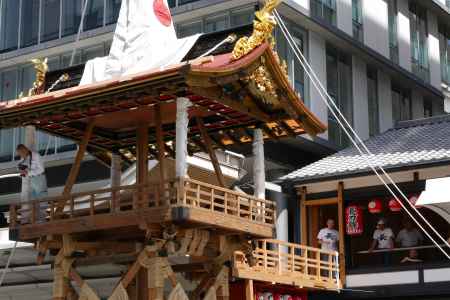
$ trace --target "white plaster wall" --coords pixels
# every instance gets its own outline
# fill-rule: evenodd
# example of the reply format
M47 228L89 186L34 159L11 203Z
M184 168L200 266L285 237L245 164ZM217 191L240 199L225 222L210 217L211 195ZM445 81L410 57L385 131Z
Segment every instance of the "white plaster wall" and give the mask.
M427 11L428 33L428 44L429 62L430 80L430 84L439 89L440 89L442 80L441 76L440 63L440 52L438 30L438 24L436 16L429 11Z
M337 27L351 36L352 36L353 32L352 21L352 0L337 0L336 2L337 18Z
M409 7L408 0L397 0L398 10L398 37L399 59L399 65L409 71L413 70L412 69L411 64L411 57L410 28L409 11Z
M391 92L391 80L389 76L383 72L379 70L377 74L378 82L379 118L380 130L381 133L393 127L392 97Z
M308 16L310 16L310 0L285 0L284 2L288 4L290 6L296 9L302 13Z
M363 18L364 43L371 48L389 59L389 44L388 21L388 8L387 3L383 0L362 0Z
M308 35L309 39L309 61L313 70L315 71L318 78L324 87L326 88L327 84L326 71L326 47L325 40L320 36L314 32L310 31ZM328 123L328 110L324 102L316 88L310 82L310 89L309 87L310 94L311 104L310 104L312 112L323 122L326 124ZM321 137L325 138L329 137L327 132L323 134L322 133Z
M417 90L413 89L411 94L412 102L412 115L413 119L417 119L424 118L424 108L423 97Z
M368 100L367 77L367 66L365 62L357 56L352 56L352 66L353 88L353 95L354 127L360 137L364 140L369 138L369 123Z

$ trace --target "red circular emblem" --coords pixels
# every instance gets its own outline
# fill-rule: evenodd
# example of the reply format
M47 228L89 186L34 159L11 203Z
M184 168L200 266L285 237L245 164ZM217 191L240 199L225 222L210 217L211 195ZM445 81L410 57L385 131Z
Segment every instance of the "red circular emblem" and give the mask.
M165 4L164 0L154 0L153 7L155 15L162 25L168 27L172 24L172 20L170 11L166 4Z

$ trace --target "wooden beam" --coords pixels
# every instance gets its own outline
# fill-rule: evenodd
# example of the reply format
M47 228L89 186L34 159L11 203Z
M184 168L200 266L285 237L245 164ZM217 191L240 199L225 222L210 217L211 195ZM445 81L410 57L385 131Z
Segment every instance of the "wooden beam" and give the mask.
M90 121L87 126L85 130L83 138L80 142L78 150L76 155L75 160L72 166L63 191L63 199L58 203L56 212L58 213L62 212L67 202L67 198L70 194L78 176L82 160L83 160L89 141L92 136L93 131L95 124L93 121Z
M305 246L308 244L307 227L308 222L307 221L307 209L306 203L307 189L306 187L302 187L301 191L300 204L301 228L301 244Z
M305 201L305 205L308 206L320 206L333 205L337 205L338 203L338 198L323 198L325 199L321 199Z
M337 187L338 191L338 209L339 231L339 255L340 279L344 285L346 281L346 274L345 253L345 236L344 231L345 233L344 222L344 200L343 196L344 190L344 186L343 182L339 182Z
M204 125L203 120L199 117L196 118L198 128L199 128L203 141L210 157L220 186L225 187L225 182L222 171L221 172L220 164L218 160L214 149L212 145L212 142Z
M254 300L254 293L253 280L248 279L250 280L245 280L245 300Z
M156 134L157 148L158 152L159 170L160 180L159 178L160 196L164 195L166 181L167 177L165 163L165 155L166 149L164 139L164 134L162 124L162 119L161 104L159 103L155 105L155 118Z

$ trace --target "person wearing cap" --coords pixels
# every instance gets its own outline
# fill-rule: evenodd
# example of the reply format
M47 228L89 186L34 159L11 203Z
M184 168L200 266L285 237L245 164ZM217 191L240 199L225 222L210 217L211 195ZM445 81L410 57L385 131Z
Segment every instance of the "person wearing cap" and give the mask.
M385 226L385 221L381 218L377 223L377 227L373 234L373 239L370 249L369 247L369 252L373 252L375 249L382 250L394 249L394 234L391 228ZM387 251L383 251L383 261L385 265L390 265L390 253Z

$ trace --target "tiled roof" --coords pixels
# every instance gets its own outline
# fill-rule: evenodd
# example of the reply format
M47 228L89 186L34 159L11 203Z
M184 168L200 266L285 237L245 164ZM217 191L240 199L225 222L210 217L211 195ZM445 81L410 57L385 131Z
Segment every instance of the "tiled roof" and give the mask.
M365 143L369 150L373 153L373 157L366 155L361 155L354 146L349 147L341 151L293 172L279 179L280 182L294 182L298 183L342 176L357 175L362 173L366 173L371 170L369 160L378 166L382 166L386 169L405 167L411 167L439 162L450 162L450 115L417 120L400 122L396 127L366 141Z

